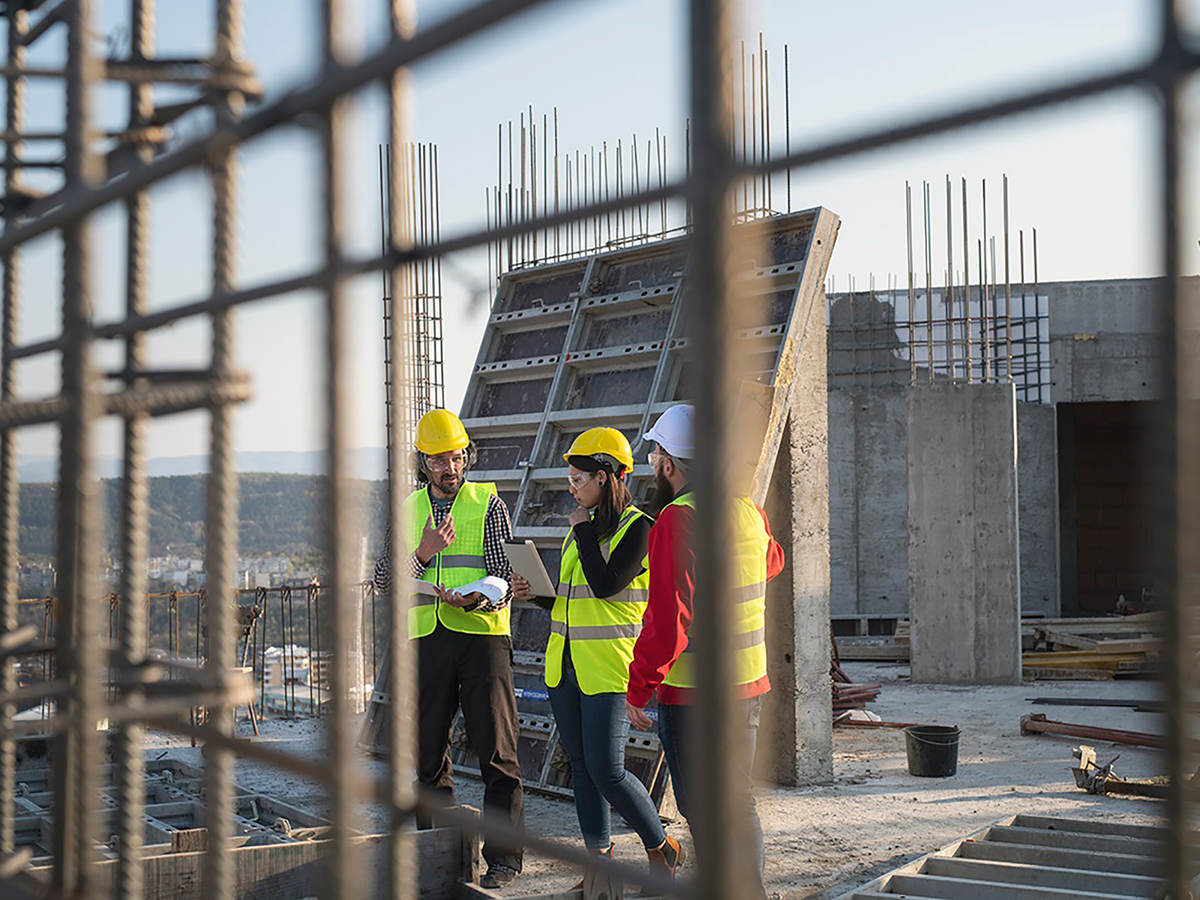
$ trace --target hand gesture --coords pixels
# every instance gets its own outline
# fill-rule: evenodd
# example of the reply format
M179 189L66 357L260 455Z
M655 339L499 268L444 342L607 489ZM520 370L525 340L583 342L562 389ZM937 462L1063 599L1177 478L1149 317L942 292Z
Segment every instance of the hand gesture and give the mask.
M475 599L480 596L477 592L464 596L456 591L445 588L439 585L434 585L434 590L440 601L454 607L462 609L474 605Z
M580 506L571 512L568 517L568 523L573 526L589 521L590 517L588 510Z
M521 600L531 600L534 596L530 583L522 576L514 572L509 579L509 584L515 598Z
M454 542L456 537L452 513L448 513L442 525L435 527L431 515L427 520L422 532L422 536L417 549L417 556L426 565L435 555L448 547Z
M653 722L644 710L635 706L626 699L626 714L633 727L642 731L653 731Z

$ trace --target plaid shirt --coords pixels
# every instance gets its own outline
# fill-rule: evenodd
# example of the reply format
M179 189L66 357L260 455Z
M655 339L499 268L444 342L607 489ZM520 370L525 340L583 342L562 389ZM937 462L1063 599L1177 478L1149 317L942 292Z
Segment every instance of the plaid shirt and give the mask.
M512 528L509 513L503 501L497 495L490 495L484 526L484 546L485 568L487 574L509 581L513 570L503 549L504 542L512 539ZM374 583L377 590L384 592L390 589L392 577L392 566L388 551L390 542L390 531L385 540L383 552L375 564ZM442 502L431 496L431 509L435 528L443 523L451 508L453 501ZM486 600L470 611L495 612L503 609L511 604L511 590L494 605ZM422 579L428 567L421 563L414 551L408 558L410 575L415 579Z

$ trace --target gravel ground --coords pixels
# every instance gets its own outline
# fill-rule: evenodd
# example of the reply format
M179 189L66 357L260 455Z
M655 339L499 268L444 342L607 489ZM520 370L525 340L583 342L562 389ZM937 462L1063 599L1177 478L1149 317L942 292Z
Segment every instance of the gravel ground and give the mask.
M1051 719L1162 733L1162 717L1125 708L1033 706L1027 698L1038 696L1071 697L1152 698L1156 685L1146 681L1086 682L1045 682L1020 686L950 687L909 684L905 665L848 663L843 666L856 682L881 682L884 690L870 708L886 720L956 724L962 730L958 774L946 779L915 778L907 773L903 734L899 731L837 728L834 737L834 783L804 789L761 785L758 796L767 849L767 890L789 898L833 896L1010 814L1029 813L1150 823L1160 815L1160 802L1091 796L1075 788L1069 769L1078 739L1019 734L1019 717L1030 712L1045 712ZM320 786L254 762L239 760L236 777L239 785L320 813L326 805ZM581 847L573 804L531 793L526 796L527 828ZM322 755L321 721L268 721L257 741L312 758ZM512 897L569 888L580 876L560 864L529 854L523 876L505 894ZM1138 778L1162 773L1156 751L1098 744L1098 755L1105 761L1120 752L1119 772ZM201 752L165 735L150 735L152 758L165 754L199 764ZM645 860L637 837L614 816L616 857L631 862ZM459 791L459 800L478 807L483 797L479 783L464 778ZM363 809L362 828L380 831L385 820L380 810ZM363 769L383 775L384 764L364 757ZM679 839L687 840L687 826L679 822L668 829Z

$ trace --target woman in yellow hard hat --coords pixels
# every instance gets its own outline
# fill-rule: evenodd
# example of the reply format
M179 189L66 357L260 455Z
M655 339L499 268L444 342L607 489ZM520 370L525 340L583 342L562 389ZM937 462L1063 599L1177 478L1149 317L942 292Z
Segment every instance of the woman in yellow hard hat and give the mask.
M610 803L637 832L646 848L652 866L673 875L683 856L679 844L665 834L654 805L642 783L624 768L625 746L629 724L624 712L629 666L647 602L649 581L646 560L651 518L634 505L625 480L634 463L627 438L614 428L596 427L579 434L564 456L569 468L568 488L578 507L567 517L571 527L564 541L556 598L532 598L527 581L513 574L514 595L552 608L544 674L560 737L570 759L577 814L586 846L594 852L611 856Z

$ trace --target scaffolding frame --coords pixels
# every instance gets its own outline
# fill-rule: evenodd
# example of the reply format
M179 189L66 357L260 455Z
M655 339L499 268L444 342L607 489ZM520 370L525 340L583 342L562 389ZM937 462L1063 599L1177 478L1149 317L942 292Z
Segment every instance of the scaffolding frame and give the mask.
M713 436L696 460L694 485L700 511L719 509L731 490L719 462L727 440L732 346L722 328L737 290L729 264L732 237L728 198L739 178L770 175L928 138L1133 87L1147 90L1158 102L1160 250L1165 275L1160 322L1168 341L1165 408L1149 440L1157 511L1179 529L1154 548L1170 618L1165 649L1168 773L1180 787L1188 771L1186 700L1194 680L1187 648L1195 605L1196 573L1181 576L1180 561L1196 558L1200 521L1200 421L1176 412L1191 394L1182 324L1192 312L1180 306L1181 96L1184 81L1200 68L1200 54L1186 42L1175 0L1155 4L1161 38L1149 58L1092 75L857 133L771 158L735 162L727 138L731 0L689 0L688 15L691 169L686 177L647 191L512 225L479 228L430 242L418 241L402 217L404 185L393 185L390 249L364 258L348 258L342 247L346 217L344 161L347 107L355 91L383 81L390 97L390 142L404 145L407 67L546 3L535 0L485 0L415 32L409 1L387 2L391 34L384 48L358 61L345 53L341 0L322 2L323 48L320 78L243 117L246 72L240 67L240 0L217 0L217 67L186 60L98 60L91 46L89 0L61 0L30 26L29 14L47 4L12 1L3 6L8 28L5 226L0 245L5 270L0 370L0 626L5 643L0 751L0 846L12 851L11 660L27 641L14 627L17 517L15 433L27 425L57 421L62 431L58 567L64 628L56 646L60 680L45 687L59 698L59 757L52 891L59 896L88 896L90 839L99 751L94 725L106 715L120 724L128 748L146 723L192 734L205 743L209 838L204 896L233 896L229 855L234 755L262 760L330 785L330 896L358 897L364 872L355 866L351 824L357 800L381 802L394 810L387 889L394 898L416 896L416 864L409 826L414 808L430 808L408 783L414 739L412 653L405 638L406 594L398 582L391 602L393 755L388 779L372 781L357 771L347 694L349 634L340 614L331 623L334 658L328 759L304 760L235 738L221 714L205 725L183 726L140 698L132 616L115 665L127 688L116 706L104 702L101 646L87 637L99 631L103 607L92 602L99 551L97 503L91 474L96 424L105 415L126 421L126 503L121 538L123 562L133 563L146 551L144 427L148 416L204 408L211 416L208 666L189 675L197 691L208 685L219 713L238 702L239 688L226 677L233 663L232 572L236 483L232 462L231 409L249 394L231 359L232 313L243 305L305 288L320 290L325 313L326 384L323 397L330 476L325 516L335 612L346 609L354 547L342 519L350 507L345 411L349 397L346 280L386 268L400 279L403 266L530 231L681 195L690 206L694 339L707 365L695 385L699 427ZM521 841L533 851L673 895L735 897L749 855L726 826L733 813L730 759L727 612L719 601L729 573L719 550L723 516L697 516L696 635L701 774L708 787L695 817L699 878L675 884L464 812L442 813L447 823ZM126 316L105 324L92 321L89 218L110 203L128 204L133 220L149 186L198 165L207 168L214 188L213 290L194 301L147 313L133 273ZM315 120L322 136L324 257L315 268L257 286L239 287L232 267L237 191L233 165L238 146L294 122ZM203 81L216 89L217 123L211 133L151 160L125 154L104 172L92 136L91 92L105 76L144 86L152 76ZM24 84L46 75L64 80L67 99L64 188L42 197L22 188L20 149ZM63 332L49 340L17 345L20 248L37 237L58 231L64 247ZM148 332L201 314L213 320L212 366L189 380L140 368L137 348ZM121 897L137 897L137 762L128 750L122 753ZM1189 797L1179 786L1168 799L1168 888L1181 897L1187 887ZM56 397L20 400L14 379L17 360L60 352L63 384ZM63 71L38 71L23 65L26 45L60 23L68 29L68 57ZM119 389L105 394L92 354L97 342L125 339L130 362ZM393 478L389 498L393 558L397 558L402 478ZM151 0L131 0L144 26L134 45L144 49ZM402 363L404 325L392 331L392 358ZM392 440L392 471L407 466ZM132 583L141 567L124 565ZM22 864L6 863L4 881Z

